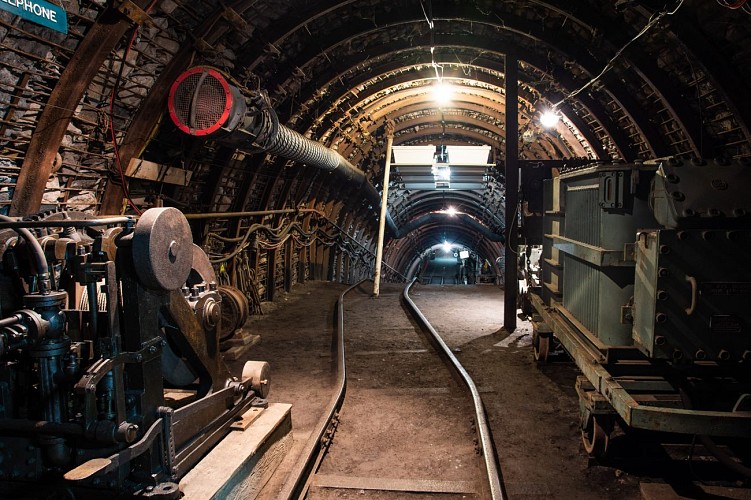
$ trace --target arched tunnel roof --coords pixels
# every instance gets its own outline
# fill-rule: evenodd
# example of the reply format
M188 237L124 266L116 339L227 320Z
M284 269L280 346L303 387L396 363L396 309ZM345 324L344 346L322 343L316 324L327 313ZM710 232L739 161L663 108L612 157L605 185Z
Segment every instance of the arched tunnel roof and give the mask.
M250 0L187 2L136 0L140 16L91 0L69 8L69 34L51 34L24 22L15 24L3 11L4 53L0 79L3 113L0 175L5 179L4 209L19 216L52 205L111 213L122 211L123 183L134 210L160 202L191 212L270 210L300 207L316 208L371 251L374 247L378 206L357 187L333 174L273 154L184 136L163 116L170 85L181 72L197 64L212 65L228 75L246 92L265 92L281 124L338 152L381 192L386 150L386 123L394 123L394 146L490 146L490 155L475 189L412 189L397 165L393 169L387 208L399 231L386 245L386 261L402 272L419 253L447 237L492 258L503 245L506 193L504 170L506 108L518 107L519 157L524 160L645 160L662 156L751 158L751 53L751 10L748 5L696 0L543 0L405 0L390 2L371 0ZM507 104L505 63L518 60L518 100ZM439 80L454 91L449 103L437 105L432 94ZM550 130L539 125L540 113L554 107L562 119ZM162 166L150 177L139 159ZM439 215L451 207L466 215L452 218ZM56 187L49 185L50 174L59 178Z

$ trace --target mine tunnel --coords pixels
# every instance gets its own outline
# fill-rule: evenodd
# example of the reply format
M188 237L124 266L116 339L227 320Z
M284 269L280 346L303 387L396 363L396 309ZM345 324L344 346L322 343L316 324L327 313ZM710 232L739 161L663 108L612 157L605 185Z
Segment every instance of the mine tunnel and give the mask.
M0 12L0 499L205 498L751 498L751 265L751 4L744 0L347 0L2 0Z

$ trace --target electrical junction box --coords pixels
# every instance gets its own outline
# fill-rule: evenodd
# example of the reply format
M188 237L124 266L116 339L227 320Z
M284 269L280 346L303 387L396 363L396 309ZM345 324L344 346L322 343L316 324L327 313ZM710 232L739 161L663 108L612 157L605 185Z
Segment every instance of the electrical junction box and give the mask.
M628 304L633 294L634 274L633 246L638 229L659 227L648 205L651 181L656 167L639 164L600 164L563 173L553 187L553 203L559 202L563 213L559 234L551 235L562 271L562 305L590 332L604 344L614 346L632 346L631 324L622 321L621 308Z

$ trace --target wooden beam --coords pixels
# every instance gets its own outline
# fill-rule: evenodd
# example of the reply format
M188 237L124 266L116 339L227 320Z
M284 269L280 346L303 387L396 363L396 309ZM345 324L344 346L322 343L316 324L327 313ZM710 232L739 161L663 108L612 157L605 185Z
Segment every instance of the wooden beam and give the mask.
M138 158L150 140L164 113L165 105L164 101L170 87L177 77L190 66L195 50L193 43L185 43L161 72L133 117L120 146L119 152L122 163L127 165L132 158ZM218 8L198 27L192 33L198 38L204 38L210 43L215 42L229 30L229 26L225 23L216 26L217 22L221 19L224 9ZM120 212L122 206L124 194L121 186L108 181L100 207L100 214L115 214ZM245 2L240 0L230 3L228 7L236 10L240 9Z
M184 186L189 182L193 172L187 170L140 159L132 158L129 163L124 176L135 178L156 181Z
M20 171L10 209L10 215L17 216L26 215L39 210L46 184L51 173L54 159L59 150L67 128L82 97L104 62L131 26L130 21L120 13L110 9L102 14L97 21L89 30L63 71L48 100L39 118ZM149 0L135 0L135 4L142 8L148 6Z

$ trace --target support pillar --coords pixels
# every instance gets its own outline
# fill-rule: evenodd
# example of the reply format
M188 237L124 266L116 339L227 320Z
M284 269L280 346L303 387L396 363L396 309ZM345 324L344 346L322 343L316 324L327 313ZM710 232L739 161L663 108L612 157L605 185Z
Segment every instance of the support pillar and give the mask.
M394 124L388 121L386 125L387 138L387 142L383 184L379 223L379 228L376 252L376 258L374 274L374 280L373 297L378 297L380 290L380 282L382 262L384 237L388 203L388 194L392 147L394 135Z
M518 215L519 171L518 157L519 153L518 94L518 61L516 55L508 52L505 57L505 170L506 190L505 213L505 226L506 240L504 248L504 273L505 281L504 308L504 329L508 332L513 332L516 328L517 317L516 316L518 287L517 264L517 236L518 227L516 221Z

